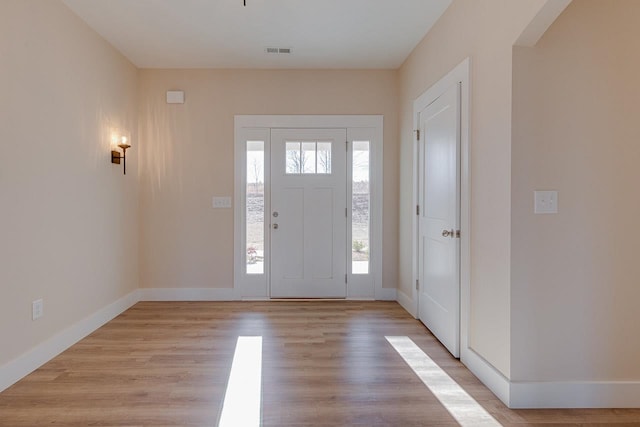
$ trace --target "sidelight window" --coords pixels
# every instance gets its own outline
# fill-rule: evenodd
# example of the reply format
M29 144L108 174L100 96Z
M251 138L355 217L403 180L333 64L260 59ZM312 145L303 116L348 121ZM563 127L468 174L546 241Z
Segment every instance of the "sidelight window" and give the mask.
M247 172L246 183L246 274L264 274L264 248L265 237L264 232L265 210L264 167L264 141L247 141L247 150L246 155L247 163L246 168Z
M353 141L352 170L352 196L351 205L352 213L351 234L352 238L351 247L352 274L369 274L370 248L370 160L370 141Z

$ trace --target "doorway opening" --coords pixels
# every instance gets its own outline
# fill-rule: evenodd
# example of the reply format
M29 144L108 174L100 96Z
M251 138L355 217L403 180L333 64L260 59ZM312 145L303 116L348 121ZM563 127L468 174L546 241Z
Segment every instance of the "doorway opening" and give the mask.
M339 298L382 299L381 266L382 238L382 116L235 116L235 252L234 289L238 299L295 298Z

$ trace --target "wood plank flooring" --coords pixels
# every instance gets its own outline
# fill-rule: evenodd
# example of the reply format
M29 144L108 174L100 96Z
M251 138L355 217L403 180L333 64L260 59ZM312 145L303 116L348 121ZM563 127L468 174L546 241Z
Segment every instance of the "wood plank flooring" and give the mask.
M458 361L452 358L423 325L411 317L395 302L318 301L312 302L141 302L10 388L0 394L0 426L217 426L236 343L237 336L263 336L262 375L262 426L457 426L456 422L386 340L384 336L408 336L493 416L504 426L615 425L640 425L640 410L509 410Z

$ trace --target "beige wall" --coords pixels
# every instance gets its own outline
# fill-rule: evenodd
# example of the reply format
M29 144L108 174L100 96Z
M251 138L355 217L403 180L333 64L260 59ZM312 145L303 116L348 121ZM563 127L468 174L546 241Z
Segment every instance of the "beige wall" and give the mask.
M2 151L0 176L0 366L64 329L137 288L137 149L133 148L129 160L130 173L123 177L122 169L109 163L109 131L112 126L131 129L135 142L137 70L60 2L47 0L3 0L0 4L0 140ZM31 319L31 301L44 297L44 317L34 323Z
M411 296L412 276L412 232L411 219L414 213L412 202L413 174L413 100L467 57L471 57L471 179L472 183L471 194L471 306L469 340L470 346L505 375L509 377L510 305L510 252L511 90L512 45L544 4L542 0L513 1L509 0L456 0L412 53L400 69L400 197L399 290Z
M140 86L141 184L140 191L141 237L141 286L159 288L231 288L233 283L233 209L211 209L212 196L234 196L234 114L384 114L384 170L383 285L395 288L397 280L398 179L397 72L390 70L312 70L141 70ZM167 105L165 99L166 90L184 89L187 101L182 105Z
M548 31L535 48L517 48L514 55L514 72L512 210L512 378L519 381L618 380L640 380L640 341L636 332L639 323L640 279L640 233L637 224L640 214L640 127L640 84L637 76L640 65L640 2L633 0L582 0L573 2ZM555 189L559 191L559 215L533 215L534 189Z
M0 170L0 309L1 365L138 287L180 287L229 288L233 279L233 212L211 209L212 195L233 195L233 116L237 114L384 114L384 285L411 294L412 272L413 100L466 57L472 58L471 176L472 186L471 347L513 381L610 380L638 379L640 347L631 327L639 322L635 303L639 300L636 220L640 215L640 202L637 197L639 149L634 145L640 135L636 125L640 92L635 76L640 60L637 42L640 38L633 17L639 14L640 4L634 0L574 2L533 50L511 46L543 5L545 0L455 0L436 26L415 49L400 70L138 70L56 0L6 0L0 3L0 136L4 161ZM128 176L108 161L110 132L115 128L129 129L133 137ZM560 190L560 215L533 216L532 190L551 188ZM186 90L185 105L166 105L164 98L167 89ZM45 299L45 318L31 322L31 300Z

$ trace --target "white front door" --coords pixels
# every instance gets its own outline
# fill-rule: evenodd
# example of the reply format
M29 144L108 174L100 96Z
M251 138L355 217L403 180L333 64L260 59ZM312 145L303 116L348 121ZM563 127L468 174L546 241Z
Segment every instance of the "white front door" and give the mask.
M419 181L421 211L419 217L419 316L421 320L455 357L459 357L460 343L460 279L459 266L460 247L459 243L460 181L460 84L456 83L450 87L432 103L420 112L420 138Z
M346 298L346 237L347 227L346 206L346 129L272 129L271 134L271 210L270 214L271 230L271 287L270 294L272 298Z

